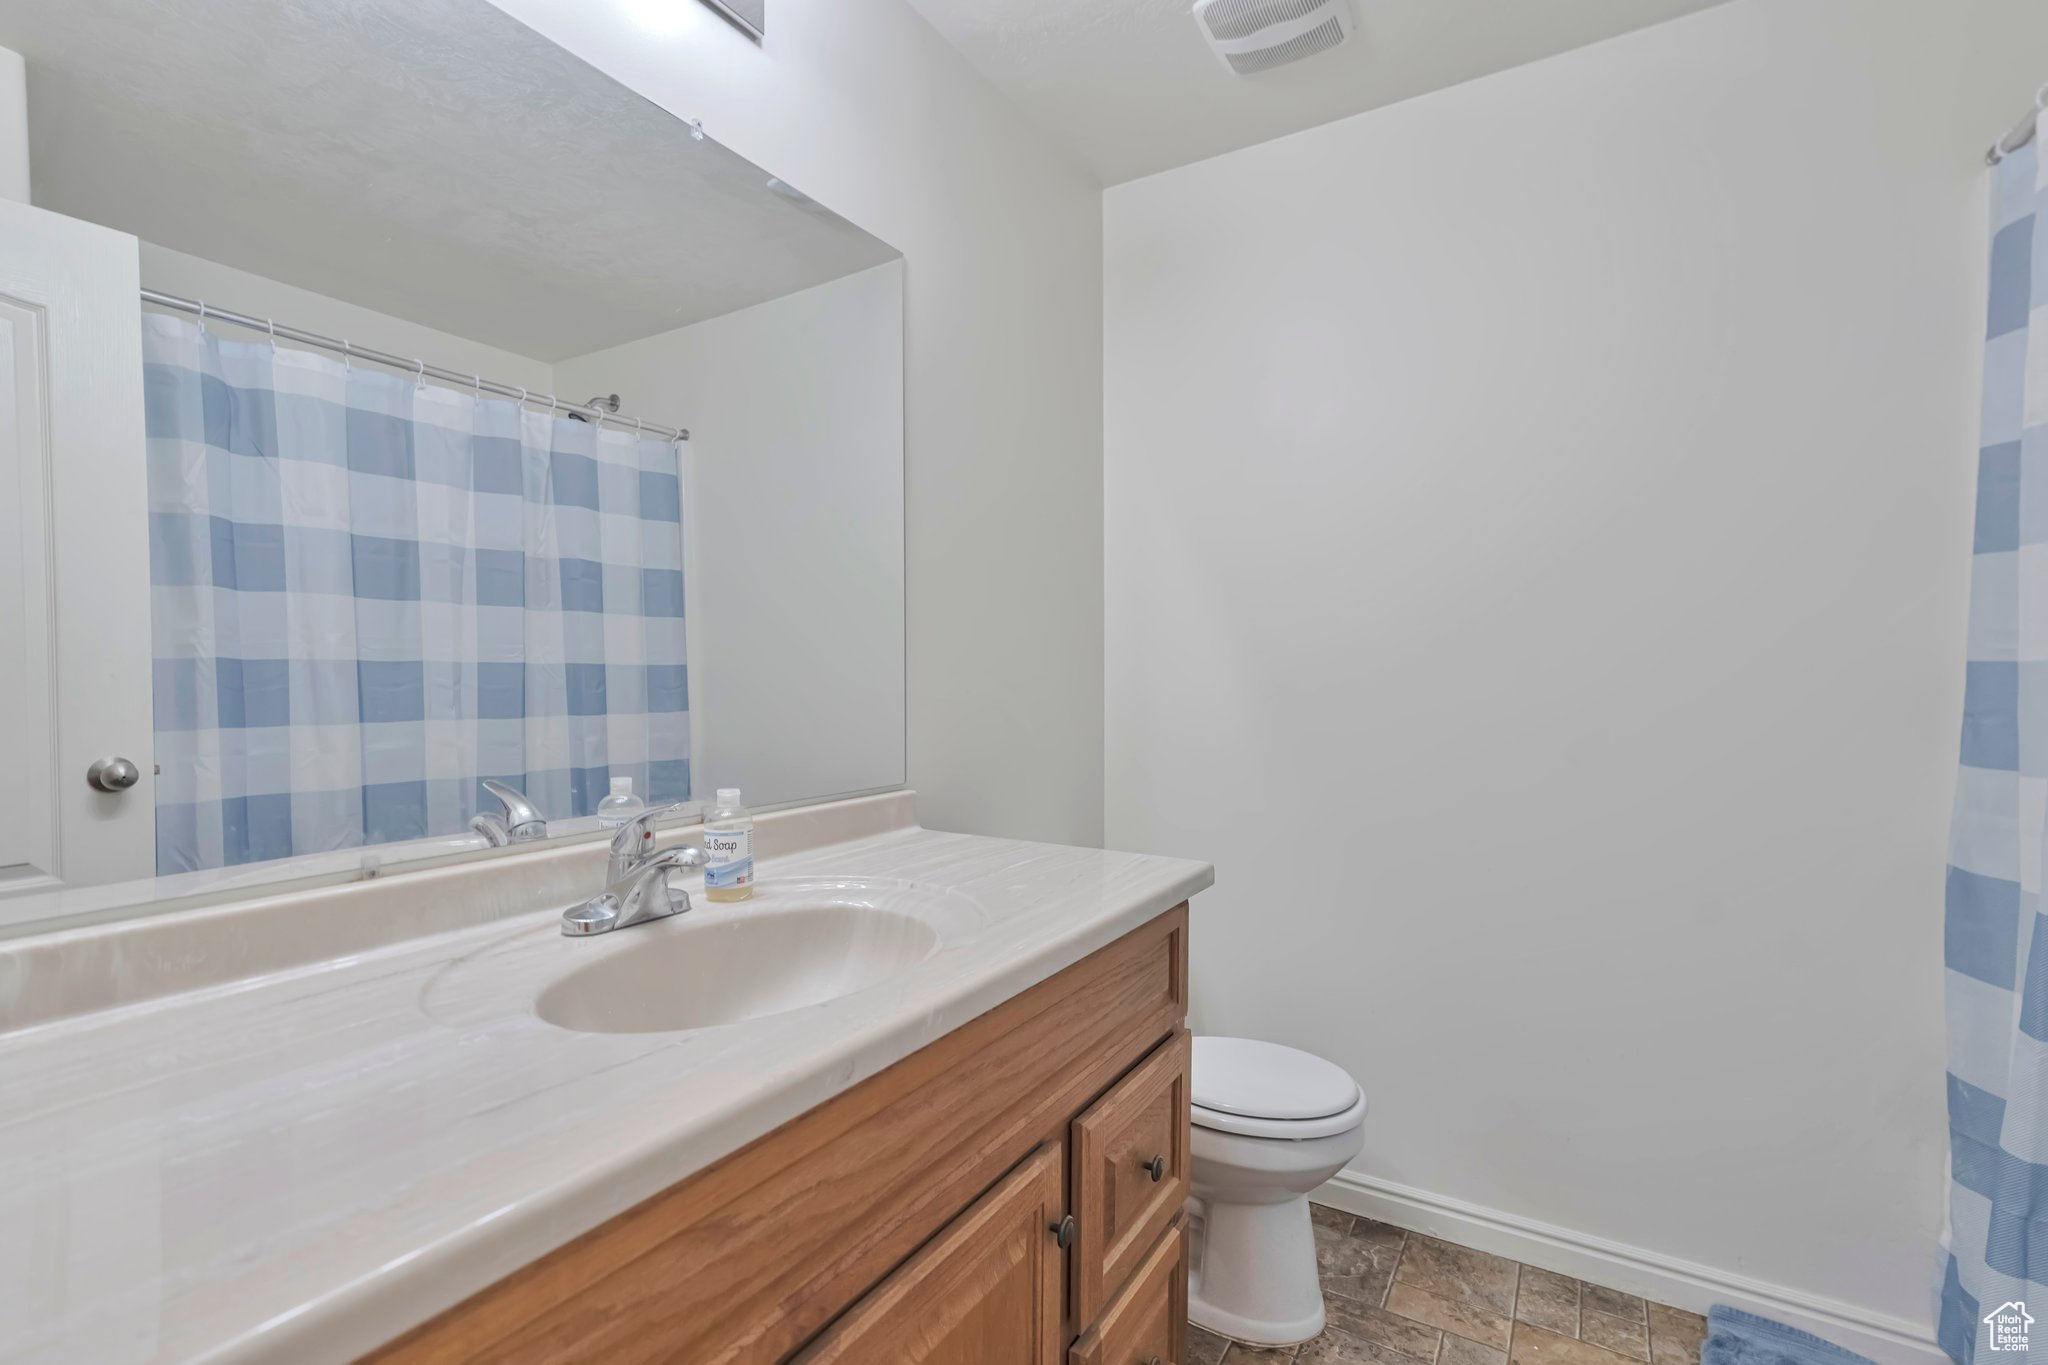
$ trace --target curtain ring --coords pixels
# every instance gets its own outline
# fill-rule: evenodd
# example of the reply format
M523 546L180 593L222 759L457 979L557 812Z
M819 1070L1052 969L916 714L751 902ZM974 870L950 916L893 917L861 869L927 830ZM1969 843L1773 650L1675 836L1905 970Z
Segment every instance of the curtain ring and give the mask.
M203 336L208 334L206 326L207 308L205 302L201 299L196 301L197 311L197 330Z
M637 417L635 419L635 436L636 442L642 439L644 424L644 420Z
M352 370L352 350L350 342L344 338L341 343L341 347L344 358L345 368Z
M528 389L524 386L519 386L519 391L520 395L518 405L522 411L528 400Z
M479 403L481 402L481 382L480 375L473 375L473 400Z
M415 362L416 370L416 388L424 388L424 374L425 368L423 359L416 358Z
M269 336L270 347L274 358L278 353L278 348L276 332L276 324L273 318L266 319Z

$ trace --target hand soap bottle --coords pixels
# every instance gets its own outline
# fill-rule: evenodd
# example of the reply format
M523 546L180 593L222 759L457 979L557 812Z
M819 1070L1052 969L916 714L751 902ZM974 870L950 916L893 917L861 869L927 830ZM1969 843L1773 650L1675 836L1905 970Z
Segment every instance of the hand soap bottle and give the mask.
M705 815L703 823L704 847L709 859L704 872L705 896L713 902L733 902L748 899L753 892L754 866L751 845L752 817L742 804L740 790L735 788L717 788L715 807Z
M644 811L645 803L634 794L632 778L628 776L611 777L609 794L598 803L597 814L599 828L619 828Z

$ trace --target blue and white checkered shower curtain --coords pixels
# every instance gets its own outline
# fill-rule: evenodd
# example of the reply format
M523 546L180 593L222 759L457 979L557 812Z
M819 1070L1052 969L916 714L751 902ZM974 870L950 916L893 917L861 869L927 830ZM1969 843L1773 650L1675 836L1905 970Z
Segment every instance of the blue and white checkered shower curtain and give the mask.
M2026 1352L1987 1355L1983 1317L2010 1303L2029 1303L2048 1323L2048 915L2041 899L2042 851L2048 836L2048 194L2037 140L1994 168L1990 286L1962 750L1946 889L1945 948L1948 1026L1949 1218L1939 1279L1938 1339L1957 1362L2025 1360Z
M158 871L170 873L462 831L487 800L478 783L493 776L525 789L551 817L591 814L613 775L629 775L648 802L687 799L690 786L679 459L674 446L270 344L227 341L188 321L154 314L144 318L151 538Z

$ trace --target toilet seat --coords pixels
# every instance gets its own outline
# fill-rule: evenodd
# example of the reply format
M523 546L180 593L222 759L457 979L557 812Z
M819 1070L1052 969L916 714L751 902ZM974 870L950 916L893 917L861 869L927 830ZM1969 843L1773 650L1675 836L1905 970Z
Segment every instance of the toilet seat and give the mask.
M1192 1122L1200 1128L1252 1137L1301 1140L1340 1134L1363 1123L1367 1098L1346 1071L1321 1057L1282 1045L1241 1038L1199 1036L1194 1039L1191 1086Z

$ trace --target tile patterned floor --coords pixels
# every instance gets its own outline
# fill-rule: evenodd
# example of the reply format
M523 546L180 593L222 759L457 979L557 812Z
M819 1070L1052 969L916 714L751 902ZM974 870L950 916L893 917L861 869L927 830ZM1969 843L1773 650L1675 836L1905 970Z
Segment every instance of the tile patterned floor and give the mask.
M1188 1365L1256 1365L1268 1361L1298 1365L1697 1365L1705 1319L1612 1290L1319 1206L1312 1206L1328 1326L1322 1336L1302 1346L1275 1350L1233 1344L1191 1327Z

